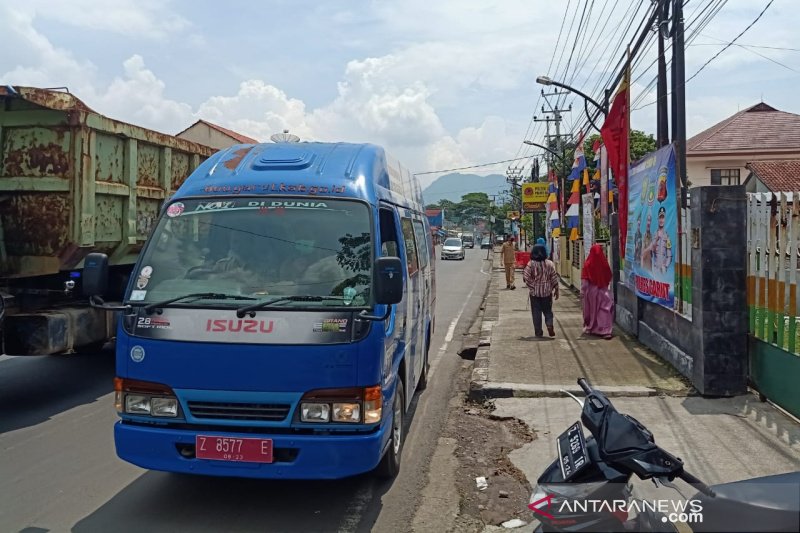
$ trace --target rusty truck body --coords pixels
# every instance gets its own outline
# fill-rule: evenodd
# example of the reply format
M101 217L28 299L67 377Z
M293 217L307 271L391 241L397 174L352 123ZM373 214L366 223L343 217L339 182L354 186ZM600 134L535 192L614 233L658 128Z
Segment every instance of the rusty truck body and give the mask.
M68 92L28 87L0 87L0 333L0 352L12 355L45 355L69 352L83 346L99 346L114 335L114 317L106 311L94 310L80 294L83 259L92 251L107 253L111 264L111 293L121 298L136 257L158 217L162 204L197 166L216 151L210 147L105 117Z

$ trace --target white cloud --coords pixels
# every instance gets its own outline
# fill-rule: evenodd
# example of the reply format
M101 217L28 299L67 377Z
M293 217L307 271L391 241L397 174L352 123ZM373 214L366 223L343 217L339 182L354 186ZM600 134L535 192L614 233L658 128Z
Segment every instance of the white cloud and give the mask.
M463 128L454 136L445 136L430 144L426 151L425 167L412 169L421 172L432 170L441 170L468 166L503 160L510 159L509 148L519 143L522 133L518 125L509 123L501 117L490 116L486 118L480 126ZM509 164L505 163L498 165L473 169L467 172L481 174L502 173ZM426 185L436 179L437 175L421 176L421 181ZM521 165L525 161L519 161L512 165Z
M314 133L307 123L307 114L305 105L301 100L290 98L281 90L260 80L249 80L241 83L237 94L232 96L213 96L200 105L197 115L212 122L220 124L260 140L268 139L271 134L288 129L306 140L314 137Z
M23 10L13 9L9 6L0 4L0 34L8 45L0 47L0 68L8 70L0 70L0 80L20 85L47 86L67 86L76 91L87 91L91 86L91 79L96 73L96 68L91 62L78 60L68 51L53 46L49 40L33 28L33 14Z
M26 0L26 8L34 12L36 16L79 28L121 34L133 37L163 40L188 29L192 26L188 20L172 11L169 7L170 2L162 0L114 0L110 2L102 0L80 0L60 1Z
M165 85L153 72L146 68L142 56L135 55L123 62L125 77L116 77L105 90L97 91L90 106L111 117L141 125L164 132L173 133L188 126L194 118L190 105L165 98L164 93Z
M262 140L286 128L306 140L372 142L384 145L415 172L474 165L535 152L521 143L538 94L535 75L547 73L556 79L564 67L547 72L565 6L560 2L537 3L534 9L528 1L445 0L441 2L373 0L357 9L344 9L332 4L308 4L316 15L298 22L297 33L308 37L281 51L283 62L260 64L252 58L262 53L254 41L271 50L269 37L298 6L286 7L273 21L240 21L241 35L225 36L241 53L229 64L208 64L206 56L186 57L165 49L170 61L181 61L198 73L191 87L206 76L228 76L236 85L218 83L213 93L188 96L187 86L177 82L156 55L167 41L193 44L215 51L221 39L211 28L218 15L200 4L183 5L146 0L122 0L108 4L95 0L49 3L31 0L23 4L0 4L0 33L10 45L0 48L0 80L4 83L68 87L91 107L114 118L174 134L200 117ZM787 83L787 71L747 51L730 49L687 87L687 112L690 135L753 103L762 90L766 101L787 110L797 80ZM798 12L778 2L741 42L794 47L793 26ZM323 63L328 78L308 78L309 91L321 95L311 107L275 78L252 74L236 77L236 72L266 72L295 62L307 73ZM703 34L730 40L762 9L748 0L732 0ZM588 75L606 43L600 38L589 57L575 57L573 65L583 64L573 84L588 91L610 72ZM69 32L81 32L100 42L114 41L119 47L111 60L91 49L71 47ZM687 52L688 76L719 48L697 45ZM655 131L655 105L633 113L634 128ZM318 37L342 46L325 54L308 52ZM582 101L573 100L575 107L562 126L583 124ZM794 56L780 51L764 51L766 55L792 64ZM52 40L42 29L55 22L64 25ZM633 98L646 88L650 75L635 82ZM532 141L540 141L545 126L538 124ZM476 169L479 173L503 171L502 166ZM642 104L655 98L651 87ZM607 54L613 66L619 54ZM572 37L558 47L571 47Z
M338 97L328 106L317 111L312 119L319 130L319 134L329 138L339 133L339 128L344 124L344 132L358 133L365 138L377 138L385 142L396 145L422 146L441 136L444 131L435 110L428 100L430 92L424 83L418 81L406 85L391 75L391 70L397 63L397 58L392 55L382 58L370 58L363 61L351 61L347 66L344 80L338 84Z

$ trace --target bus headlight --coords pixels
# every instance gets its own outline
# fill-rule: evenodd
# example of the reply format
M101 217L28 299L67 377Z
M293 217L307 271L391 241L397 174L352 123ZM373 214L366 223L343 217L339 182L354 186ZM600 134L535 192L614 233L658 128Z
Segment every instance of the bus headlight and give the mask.
M330 417L330 405L323 403L301 403L301 421L306 422L328 422Z
M356 387L332 389L318 389L307 392L301 400L299 421L304 422L324 422L354 424L373 424L381 422L382 408L382 390L380 385L365 387Z
M333 414L332 421L337 422L347 422L356 423L360 422L360 405L357 403L333 403Z
M178 402L176 398L154 397L151 400L151 415L159 417L177 417L178 413Z
M127 394L125 398L125 412L131 414L137 414L150 415L151 411L150 397L145 395Z
M172 389L163 384L132 380L116 377L114 381L115 391L115 405L118 413L123 414L176 418L180 416L180 410L179 403Z

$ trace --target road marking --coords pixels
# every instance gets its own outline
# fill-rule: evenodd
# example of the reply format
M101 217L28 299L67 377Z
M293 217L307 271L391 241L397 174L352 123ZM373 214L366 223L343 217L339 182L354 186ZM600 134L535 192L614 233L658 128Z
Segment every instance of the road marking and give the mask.
M486 272L483 270L483 266L482 265L480 272L482 274L487 275L491 275L491 272ZM487 263L490 265L491 265L491 261L488 259L484 259L483 262Z
M456 317L452 321L448 329L443 343L433 361L430 361L429 374L429 379L433 376L435 371L442 356L447 350L449 344L453 338L455 329L458 322L474 292L475 288L473 287L464 302Z

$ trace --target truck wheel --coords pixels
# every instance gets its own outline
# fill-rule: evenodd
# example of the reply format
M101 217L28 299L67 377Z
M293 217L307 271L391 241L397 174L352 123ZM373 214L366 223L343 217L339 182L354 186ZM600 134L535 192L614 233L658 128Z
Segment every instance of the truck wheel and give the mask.
M402 382L398 380L394 397L392 410L391 433L390 444L375 472L378 477L385 479L392 479L399 473L401 456L404 438L404 429L403 425L404 419L403 413L404 409L404 395Z

